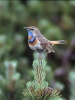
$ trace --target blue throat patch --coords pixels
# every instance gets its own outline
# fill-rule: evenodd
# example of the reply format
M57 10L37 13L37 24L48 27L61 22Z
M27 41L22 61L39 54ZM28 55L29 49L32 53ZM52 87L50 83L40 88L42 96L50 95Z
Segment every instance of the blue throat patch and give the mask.
M33 36L33 34L29 29L28 32L28 36Z
M35 35L34 37L33 34L29 29L28 31L28 36L31 36L32 38L33 39L28 39L28 42L33 43L36 39Z

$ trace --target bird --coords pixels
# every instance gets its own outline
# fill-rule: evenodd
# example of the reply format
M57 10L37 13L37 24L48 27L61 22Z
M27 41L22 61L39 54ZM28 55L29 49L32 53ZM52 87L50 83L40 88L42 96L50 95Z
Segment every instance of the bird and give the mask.
M38 54L44 53L48 53L55 52L52 47L56 44L66 44L67 43L66 40L63 40L51 41L47 39L43 36L38 28L34 26L30 26L28 27L24 27L24 29L26 29L28 33L28 44L30 48L36 52L40 53Z

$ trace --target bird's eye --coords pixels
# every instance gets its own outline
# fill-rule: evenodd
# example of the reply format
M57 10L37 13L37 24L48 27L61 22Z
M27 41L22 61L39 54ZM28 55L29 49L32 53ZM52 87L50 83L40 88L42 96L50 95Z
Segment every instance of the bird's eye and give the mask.
M35 30L33 28L30 30Z

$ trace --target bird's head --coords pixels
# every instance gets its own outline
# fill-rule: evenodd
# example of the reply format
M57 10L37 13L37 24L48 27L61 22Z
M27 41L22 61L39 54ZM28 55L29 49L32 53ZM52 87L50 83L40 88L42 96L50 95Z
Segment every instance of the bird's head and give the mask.
M28 32L28 35L32 36L32 35L36 36L37 34L38 32L39 34L39 29L34 26L29 26L31 27L24 27L24 30L25 28Z

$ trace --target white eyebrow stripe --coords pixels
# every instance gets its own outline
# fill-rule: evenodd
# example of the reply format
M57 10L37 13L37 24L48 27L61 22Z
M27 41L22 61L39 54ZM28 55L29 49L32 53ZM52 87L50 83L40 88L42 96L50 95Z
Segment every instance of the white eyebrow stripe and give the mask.
M30 27L27 28L31 29L36 30L38 29L34 26Z
M32 28L36 30L38 29L34 28Z

